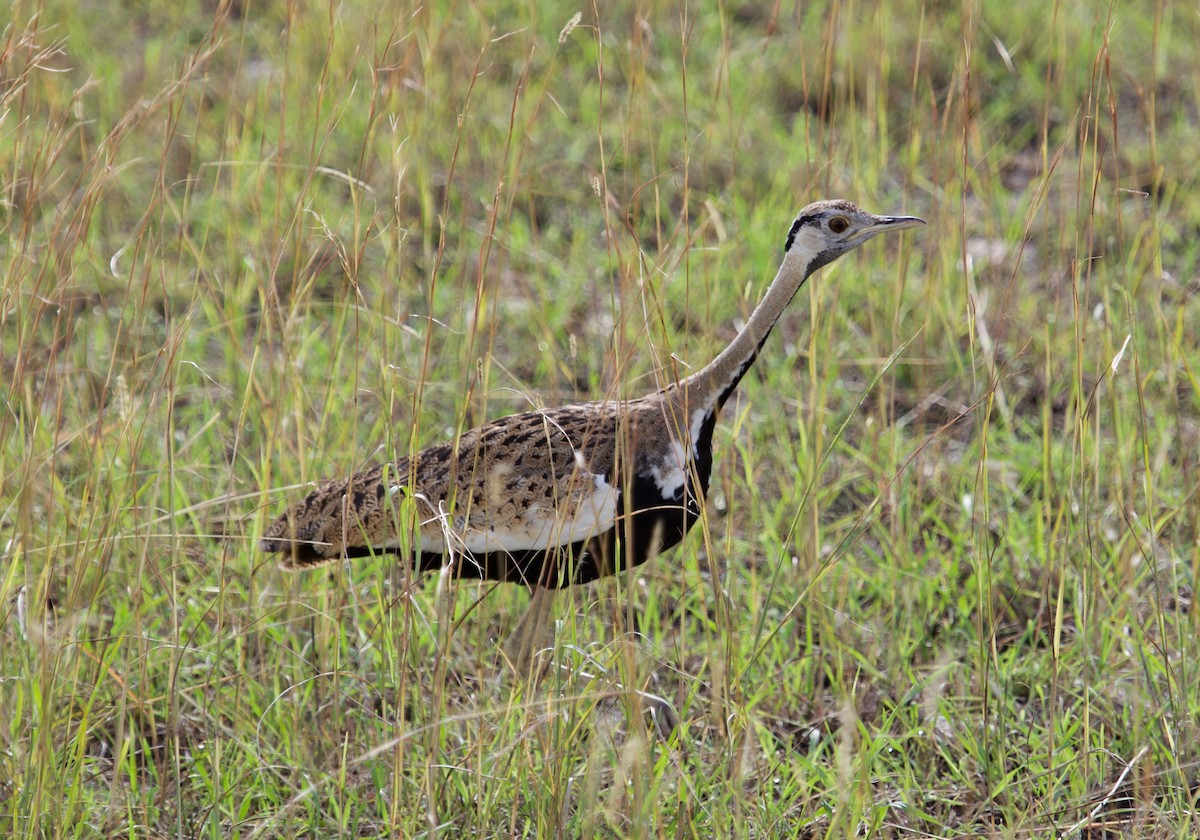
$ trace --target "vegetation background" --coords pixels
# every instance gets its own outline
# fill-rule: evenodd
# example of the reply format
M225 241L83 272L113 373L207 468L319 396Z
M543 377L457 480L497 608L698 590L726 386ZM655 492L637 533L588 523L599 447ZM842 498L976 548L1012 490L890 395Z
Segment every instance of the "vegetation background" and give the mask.
M1193 3L1008 0L565 4L527 0L352 3L155 0L121 4L10 0L0 48L0 830L13 837L498 837L1195 836L1200 770L1200 636L1193 596L1200 555L1200 279L1200 18ZM708 514L684 546L627 576L575 590L557 602L558 639L537 685L511 678L498 647L528 598L518 587L403 580L388 557L287 576L254 547L265 523L310 482L444 439L465 426L533 405L646 393L672 363L702 365L730 339L773 275L794 211L820 196L928 218L929 228L866 247L821 273L796 300L721 422ZM645 691L667 699L681 722L665 736L641 714Z

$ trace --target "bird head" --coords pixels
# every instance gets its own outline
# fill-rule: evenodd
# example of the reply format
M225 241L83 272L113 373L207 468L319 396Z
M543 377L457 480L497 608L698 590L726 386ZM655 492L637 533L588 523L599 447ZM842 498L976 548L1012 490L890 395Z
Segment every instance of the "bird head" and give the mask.
M906 229L926 224L923 219L911 216L883 216L870 213L848 201L840 200L823 200L809 205L799 212L787 236L784 259L799 260L806 268L805 273L812 272L881 233Z

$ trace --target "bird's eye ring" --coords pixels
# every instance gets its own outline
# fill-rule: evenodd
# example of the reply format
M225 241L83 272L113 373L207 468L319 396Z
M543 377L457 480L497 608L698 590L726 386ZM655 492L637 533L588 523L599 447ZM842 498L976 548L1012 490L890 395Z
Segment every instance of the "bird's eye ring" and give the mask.
M836 216L831 218L828 224L830 231L836 234L844 233L849 228L849 220L843 216Z

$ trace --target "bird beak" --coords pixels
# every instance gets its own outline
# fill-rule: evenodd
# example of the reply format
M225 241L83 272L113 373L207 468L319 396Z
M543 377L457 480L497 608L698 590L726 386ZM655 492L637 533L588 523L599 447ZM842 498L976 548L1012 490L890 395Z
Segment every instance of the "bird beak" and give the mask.
M879 233L901 230L926 225L925 220L912 216L879 216L874 224L867 228L862 232L868 232L872 235Z

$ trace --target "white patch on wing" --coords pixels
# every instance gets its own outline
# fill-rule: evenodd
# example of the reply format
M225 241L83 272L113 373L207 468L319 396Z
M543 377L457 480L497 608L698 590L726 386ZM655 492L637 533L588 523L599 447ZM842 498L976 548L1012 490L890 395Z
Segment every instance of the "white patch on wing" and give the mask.
M686 456L683 446L679 441L672 439L669 452L660 462L649 467L648 473L655 483L663 499L670 501L678 498L686 482Z
M575 478L581 485L579 492L571 494L572 498L562 500L562 506L574 508L569 516L558 516L554 507L546 509L536 504L532 505L520 516L509 522L481 527L464 527L457 516L449 536L454 550L479 555L497 551L513 552L549 549L571 545L602 533L616 525L619 492L602 476L580 471ZM446 553L446 535L436 517L421 524L421 549L422 553ZM593 485L589 493L582 488L590 480Z
M698 458L698 448L700 435L705 420L711 411L711 407L707 408L698 408L692 413L691 424L689 430L693 458Z

